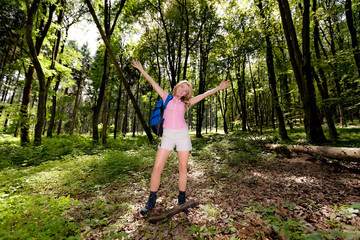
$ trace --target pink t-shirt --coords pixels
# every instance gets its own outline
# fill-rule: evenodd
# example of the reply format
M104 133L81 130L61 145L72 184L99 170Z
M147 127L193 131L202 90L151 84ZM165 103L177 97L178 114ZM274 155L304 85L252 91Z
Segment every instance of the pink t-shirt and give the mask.
M164 128L180 130L184 129L188 127L185 120L185 113L186 111L185 104L180 100L175 97L173 97L168 103L164 112L164 122L163 126ZM164 103L168 95L168 93L166 93L163 99Z

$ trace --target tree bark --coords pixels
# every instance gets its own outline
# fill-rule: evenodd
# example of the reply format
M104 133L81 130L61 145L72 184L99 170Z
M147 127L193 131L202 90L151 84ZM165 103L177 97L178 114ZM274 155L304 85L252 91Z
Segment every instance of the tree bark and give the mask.
M20 70L18 73L18 75L15 82L15 87L13 91L13 93L10 99L9 104L11 107L13 104L13 103L17 89L18 85L18 82L21 72ZM6 129L8 121L8 117L10 116L10 112L8 112L5 119L4 125L4 129Z
M38 59L37 58L43 43L51 24L53 12L55 11L55 6L51 5L49 12L48 18L46 24L44 19L41 20L39 30L39 34L36 38L35 46L32 39L32 35L34 20L34 18L39 8L40 0L36 0L30 5L28 1L26 2L27 10L27 17L25 31L25 38L29 48L29 56L32 62L25 74L25 79L22 102L20 109L20 118L21 138L20 136L21 145L24 145L30 143L29 129L30 127L29 123L30 119L30 104L32 85L35 74L35 70L38 71L38 76L39 82L42 82L42 86L45 81L45 77ZM44 119L40 117L40 122L38 121L39 124L43 124ZM36 143L39 144L39 139L41 145L41 135L40 136L40 140L38 137ZM39 129L37 129L37 137L39 133ZM43 100L40 105L44 103ZM43 86L39 88L45 88ZM40 134L42 132L40 129Z
M57 91L58 91L61 80L61 75L58 75L57 78L57 80L54 87L54 94L52 98L52 105L50 111L50 115L51 115L48 128L47 131L47 137L51 138L54 129L55 123L56 114L57 98Z
M27 1L27 21L25 29L25 35L26 40L29 50L29 56L34 67L36 71L39 82L39 96L37 116L37 123L35 127L34 145L41 145L41 139L43 127L45 121L45 117L44 110L46 107L46 82L44 73L38 57L39 52L43 41L36 41L35 46L32 38L34 19L35 14L36 14L40 4L40 0L36 0L30 5ZM46 26L47 30L42 32L41 37L45 38L47 32L51 24L52 17L55 10L55 5L51 5L49 11L48 21ZM33 74L28 75L33 77ZM30 79L31 84L33 79Z
M69 134L72 135L74 132L75 127L76 123L76 118L79 108L81 101L82 87L83 81L82 77L83 77L81 72L80 78L78 81L78 83L75 98L73 111L71 124L70 126L70 130Z
M96 24L102 38L105 44L108 51L110 57L117 71L130 99L133 105L141 123L145 131L150 142L153 142L153 136L152 136L150 127L147 124L135 99L128 84L122 71L119 65L113 52L112 52L110 44L105 35L102 29L99 21L92 6L90 1L89 0L85 0L85 1Z
M116 25L119 16L122 10L126 0L122 0L120 4L119 8L115 15L114 20L111 26L111 8L108 0L104 0L104 33L103 31L90 2L91 1L85 1L96 23L99 30L99 32L101 28L101 33L104 43L106 38L106 49L104 55L104 72L102 76L102 80L98 99L96 105L94 106L93 121L93 141L98 142L99 140L98 129L98 125L100 117L100 112L103 108L102 117L103 128L102 137L102 143L106 145L107 131L107 94L109 74L110 70L109 61L109 57L114 61L116 56L108 56L114 53L110 52L110 47L111 37Z
M121 83L120 81L118 93L118 97L117 101L115 117L115 121L114 126L115 124L114 131L114 139L116 139L118 130L119 122L120 105L121 101L122 91Z
M47 137L52 137L52 133L54 125L55 118L56 112L56 93L58 89L60 81L61 81L61 76L59 76L55 86L55 92L53 97L52 98L52 103L55 104L51 106L50 113L51 114L50 119L49 125L47 131ZM56 40L54 44L52 58L52 62L50 68L55 70L55 66L59 51L61 42L61 39L62 33L60 29L57 29L55 34L56 36ZM57 24L61 27L62 23L64 15L64 10L66 2L65 0L61 0L61 6L58 18ZM46 97L45 101L47 98L47 93L53 79L53 76L50 76L46 84ZM63 53L65 42L62 44L60 52ZM46 118L46 105L45 107L44 114ZM67 32L66 30L66 35L65 39L67 38ZM61 60L59 62L61 65Z
M332 140L336 140L338 138L338 134L333 120L333 116L331 112L331 108L326 102L329 98L328 88L327 84L327 80L325 76L325 73L321 66L319 66L318 69L320 77L320 80L314 69L314 76L317 83L320 94L322 98L322 106L329 130L330 137ZM320 40L319 23L316 16L315 15L314 24L314 46L316 58L317 58L321 63L322 59L320 52ZM313 12L316 12L317 8L317 0L313 0Z
M185 3L183 4L185 12L185 15L184 20L186 25L185 36L185 55L183 69L183 78L184 80L187 79L187 70L188 60L190 53L190 52L197 42L198 42L199 38L199 37L202 33L203 27L207 19L206 16L208 8L207 5L204 9L203 17L200 25L199 30L197 33L197 36L191 44L190 43L190 25L189 21L188 8L185 0Z
M161 221L165 222L169 220L170 218L176 214L189 208L195 207L195 206L199 205L199 201L195 200L191 200L183 204L173 208L169 210L164 213L157 216L151 217L149 220L150 223L156 223Z
M220 108L221 114L223 118L223 123L224 133L227 134L228 134L228 128L226 119L227 105L227 91L225 88L225 94L223 102L224 102L223 105L220 97L220 92L218 95L218 100Z
M304 123L306 132L307 140L314 143L324 143L326 140L321 124L316 103L315 91L311 72L310 53L310 42L309 31L310 23L309 16L310 0L304 0L303 19L302 42L303 54L301 53L294 25L293 24L290 8L287 0L278 0L281 18L286 39L291 62L301 98L305 117L304 118Z
M354 26L354 23L352 9L352 4L351 0L346 0L345 3L345 12L347 25L350 33L353 51L354 57L358 72L358 76L360 77L360 51L358 42L357 37L357 32Z
M241 113L242 125L242 131L246 132L247 128L247 113L246 104L247 106L246 99L246 93L245 74L245 68L246 60L245 53L243 53L243 61L239 60L242 58L239 54L238 59L238 66L236 66L236 75L238 83L238 93L240 100Z
M285 147L289 150L296 152L300 152L305 153L312 155L334 159L347 161L354 162L360 162L360 148L356 148L334 147L319 146L301 145L286 145L270 144L266 144L266 147L273 149L282 148L280 147Z
M272 44L268 30L268 24L269 24L266 19L263 9L262 2L263 1L259 0L258 5L258 6L260 10L260 14L265 23L265 29L266 51L266 60L268 72L268 77L270 89L272 96L272 100L275 110L278 122L279 135L281 140L286 141L290 140L290 139L287 134L283 113L283 112L280 105L280 101L277 90L276 85L276 79L274 67L273 53Z
M135 137L136 129L137 125L136 127L137 124L135 123L137 122L136 119L136 114L134 111L133 115L132 130L132 137ZM138 102L139 97L140 85L140 78L137 83L136 94L136 101Z

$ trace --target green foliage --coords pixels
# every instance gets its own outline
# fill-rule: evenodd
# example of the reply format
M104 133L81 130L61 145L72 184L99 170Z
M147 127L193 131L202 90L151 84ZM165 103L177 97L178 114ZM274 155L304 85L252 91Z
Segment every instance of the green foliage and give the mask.
M30 196L22 195L18 195L8 198L0 198L0 239L81 239L78 227L68 215L69 210L75 205L79 202L68 197L61 197L57 198L40 195Z
M328 232L322 231L309 232L305 221L297 221L289 219L284 219L276 214L279 210L275 206L266 207L252 203L250 207L246 207L246 209L243 213L245 214L250 213L256 213L258 217L266 221L269 225L281 238L292 239L332 239L337 238L352 239L356 239L360 236L360 232L357 228L343 223L329 222L329 224L335 226L335 225L344 231L332 230ZM349 206L345 205L340 207L334 206L338 216L344 216L350 218L357 216L353 213L358 213L358 209L360 208L360 204L356 204ZM292 209L295 204L285 202L281 204L286 208ZM334 220L335 216L330 218Z
M86 205L81 206L79 210L81 211L80 218L76 218L77 221L81 221L82 225L88 226L94 229L99 227L103 227L109 225L109 223L116 221L119 215L122 215L129 208L127 203L116 203L113 201L107 201L99 198L95 198L92 202ZM114 216L113 213L117 213Z
M227 163L230 167L245 168L250 168L264 163L265 159L263 152L256 146L254 141L249 141L245 136L240 138L238 134L230 135L224 135L214 134L202 139L195 139L192 143L195 151L191 154L195 157L200 161L211 162ZM266 160L270 162L271 158L267 156Z
M207 227L204 223L204 225L200 227L195 225L189 226L191 227L186 228L186 230L191 232L193 237L194 237L199 240L204 239L210 239L214 237L215 235L215 229L211 227L207 228Z
M0 172L0 212L1 222L0 238L15 239L79 239L79 226L89 226L93 228L101 228L116 221L128 211L134 211L133 207L124 201L124 196L113 195L108 201L101 198L95 198L91 201L80 203L69 196L75 197L97 193L110 185L125 181L130 177L137 178L139 172L149 176L156 152L155 147L146 142L146 137L114 139L109 140L108 146L94 144L89 137L79 136L58 136L53 138L45 138L43 147L21 147L12 137L3 137L0 148L7 152L9 161L4 157L1 162L5 167ZM109 231L110 236L126 236L126 233L117 233ZM24 194L39 194L28 196ZM51 196L61 196L56 198Z
M64 156L70 156L68 155L76 156L86 154L94 154L104 147L97 145L91 142L89 138L84 136L76 135L71 136L55 136L52 138L43 138L43 145L38 147L28 146L20 146L18 140L14 138L7 138L2 141L0 147L0 152L4 153L0 155L0 166L5 167L10 167L14 165L21 166L38 165L45 161L61 159Z
M32 165L34 166L9 168L0 172L0 193L10 194L14 194L20 191L44 193L65 194L75 195L99 190L111 182L116 180L120 181L143 168L150 167L156 152L147 144L141 146L137 145L142 143L144 139L124 141L109 141L109 147L108 151L104 146L93 144L89 138L64 136L46 140L43 147L38 148L28 147L13 153L18 157L26 157L25 151L28 150L28 155L42 164Z

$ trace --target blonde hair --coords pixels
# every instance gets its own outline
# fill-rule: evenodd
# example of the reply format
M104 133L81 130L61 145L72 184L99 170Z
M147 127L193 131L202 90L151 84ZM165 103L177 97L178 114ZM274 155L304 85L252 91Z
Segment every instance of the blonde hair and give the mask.
M192 84L186 80L184 80L177 83L172 92L172 95L175 96L178 86L179 87L183 84L187 84L189 88L189 91L186 96L183 96L180 100L185 103L185 107L187 110L190 106L191 105L189 101L192 96L193 93Z

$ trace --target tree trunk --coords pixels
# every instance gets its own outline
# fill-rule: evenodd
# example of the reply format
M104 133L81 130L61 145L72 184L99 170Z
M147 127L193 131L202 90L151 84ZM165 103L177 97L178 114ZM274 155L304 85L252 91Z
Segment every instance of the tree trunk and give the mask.
M154 223L153 224L161 221L164 222L168 221L170 218L176 214L188 209L189 208L197 206L199 203L199 201L195 200L191 200L183 204L173 208L160 215L152 217L149 220L150 223Z
M342 95L342 91L340 82L342 76L339 75L338 59L337 52L335 44L335 40L333 26L331 15L326 18L327 22L326 25L328 26L329 30L330 46L330 50L334 59L333 63L331 65L334 80L335 84L336 94L338 103L338 107L340 115L340 125L341 127L345 127L347 126L347 122L346 118L344 105L341 102ZM328 5L330 4L326 2L326 7L330 8L332 7ZM339 51L343 50L339 44ZM324 54L325 56L325 50L323 50Z
M246 131L247 129L247 122L246 95L245 73L245 68L246 58L244 53L243 56L243 61L240 60L241 56L238 56L239 60L239 62L236 70L237 72L236 77L237 75L238 85L238 93L240 100L241 111L242 125L242 131Z
M199 30L197 34L197 38L190 44L189 38L190 30L188 14L188 10L186 2L186 0L185 1L184 7L185 11L185 18L184 20L186 25L185 38L185 55L183 69L183 78L184 80L187 79L187 70L188 60L190 53L190 52L195 45L199 39L199 37L202 33L203 27L207 19L207 16L206 18L208 8L207 5L204 9L204 11L202 21L200 25Z
M114 139L116 139L118 130L119 122L119 118L120 108L122 92L121 83L120 81L119 87L117 103L116 108L115 117L115 121L114 126L115 124L114 131Z
M30 103L32 88L32 83L34 78L35 72L34 66L30 66L25 74L25 79L23 93L22 101L21 103L19 116L20 118L20 126L21 132L20 137L21 145L27 144L30 143L30 136L29 132L30 126L30 121L29 117L30 111Z
M328 158L353 162L360 162L360 148L356 148L334 147L321 146L299 145L286 145L270 144L266 144L266 147L273 149L279 149L279 151L281 151L280 149L284 147L291 151L298 152L306 153L312 155Z
M358 72L358 76L360 77L360 51L358 42L357 37L357 32L354 26L353 16L352 9L352 4L351 0L346 0L345 3L345 10L347 26L348 26L351 38L352 45L354 57Z
M314 69L314 76L317 83L320 94L322 98L322 106L325 116L329 130L330 138L335 141L338 137L338 136L331 111L331 107L325 102L329 99L328 87L327 84L327 80L325 76L325 73L321 66L317 67L319 68L320 80ZM315 16L314 23L314 46L316 58L322 63L322 59L320 53L320 42L319 23L316 17ZM316 12L317 8L317 1L313 0L313 12Z
M150 127L148 126L134 97L122 71L119 65L113 52L112 52L110 44L105 35L102 29L99 21L91 4L90 0L85 0L86 3L95 22L102 38L104 42L110 57L114 64L117 71L130 99L131 100L135 110L144 129L150 142L153 142L153 136L152 136Z
M201 35L200 38L200 52L199 81L199 85L198 94L201 94L205 92L205 88L206 74L208 57L209 51L208 53L209 42L206 42L203 35ZM204 115L205 105L204 106L204 101L200 101L197 105L196 132L196 137L202 137L201 133Z
M256 90L256 85L252 72L251 67L251 63L249 59L249 68L251 77L251 81L253 89L254 95L254 106L255 122L256 126L259 126L259 111L258 102L258 98Z
M218 100L220 108L221 114L223 118L224 132L226 134L228 134L228 128L226 119L227 105L227 91L225 88L225 94L223 102L223 105L220 97L220 94L218 94Z
M47 131L47 137L51 138L52 136L53 131L55 124L56 113L57 99L57 91L58 91L61 80L61 75L58 75L57 78L57 80L54 87L54 94L52 98L52 105L50 111L50 115L51 115L48 128Z
M292 19L289 5L287 0L278 0L281 18L286 39L291 62L297 83L303 106L304 114L304 121L307 139L307 140L314 143L324 143L326 140L321 124L316 103L315 91L311 72L310 55L310 44L309 29L310 25L309 16L310 0L304 0L303 15L303 35L302 39L303 43L303 55L301 53Z
M61 76L58 76L58 79L55 85L55 92L53 98L52 96L52 101L53 105L51 106L50 113L51 115L49 125L47 131L47 137L52 137L52 133L54 126L56 111L56 93L59 87L59 85L61 80ZM55 66L59 51L61 42L61 39L62 33L60 29L57 29L55 34L56 36L56 40L54 44L52 58L52 62L50 68L51 69L55 70ZM63 15L66 2L65 0L61 0L61 6L57 22L58 25L61 26L63 19ZM46 100L47 98L47 93L53 79L53 76L50 76L46 84ZM63 41L64 43L62 44L60 52L63 53L65 44L65 41ZM68 30L66 30L65 40L66 40L68 34ZM46 116L46 107L45 109L45 118ZM61 60L60 59L59 64L61 64Z
M58 125L57 131L57 135L60 135L61 134L62 126L62 119L60 119ZM60 112L61 117L64 113L65 109L65 108L66 107L62 106ZM65 88L64 95L67 95L68 93L68 88Z
M20 139L22 145L30 143L29 128L29 124L30 104L32 85L35 73L35 69L37 72L41 90L44 90L45 77L43 72L39 61L37 57L39 53L52 21L52 16L55 9L55 5L50 5L49 13L46 24L44 18L40 21L39 34L36 38L35 46L32 37L34 18L39 8L40 0L35 0L31 5L31 7L27 1L27 17L25 31L26 41L28 45L29 49L29 56L32 62L32 65L30 65L25 75L25 83L23 93L23 97L20 110L20 119L21 135ZM36 138L35 144L41 144L41 137L42 129L39 129L40 125L42 126L44 119L40 110L38 121L36 134ZM40 107L43 107L44 101L39 99ZM44 6L44 12L46 9ZM40 132L40 138L38 137Z
M135 137L136 127L137 123L136 125L136 114L135 111L133 115L132 130L132 137ZM136 101L138 102L140 87L140 79L139 79L137 84L136 93Z
M40 2L39 0L35 0L31 6L27 5L27 23L25 28L26 40L29 50L29 55L32 63L36 71L39 84L39 96L37 116L37 122L35 128L34 145L41 145L41 141L43 126L45 121L45 117L46 99L46 84L45 75L43 71L42 67L38 58L38 54L39 52L34 44L32 37L33 31L34 17L39 7ZM51 5L50 8L48 21L50 26L53 13L56 7L55 5Z
M123 120L122 130L123 136L126 136L126 134L128 130L128 104L129 98L127 94L126 96L125 111L124 115Z
M109 75L110 69L109 60L107 57L107 63L108 64L104 65L105 70L104 75L106 75L104 79L103 77L104 87L104 94L102 106L102 144L106 144L107 142L107 123L108 105L108 87Z
M81 101L82 89L82 83L83 81L82 76L82 72L80 78L81 79L79 79L76 92L74 106L73 110L72 119L70 127L70 131L69 133L71 136L74 132L76 120L76 118Z
M278 122L279 134L280 138L282 141L286 141L290 140L290 139L287 134L283 113L280 104L280 100L277 92L276 83L276 79L274 67L273 53L272 44L268 30L268 22L266 22L266 18L264 13L262 4L261 0L258 2L258 6L260 10L260 14L262 17L265 23L265 28L266 50L266 60L268 72L268 76L270 89L272 96L272 100L275 110Z
M9 102L10 106L12 106L15 96L17 90L18 80L21 72L19 71L16 82L15 83L15 87L13 91L13 93ZM8 118L10 114L10 112L8 112L6 116L6 118L4 124L4 129L6 129L8 121Z

